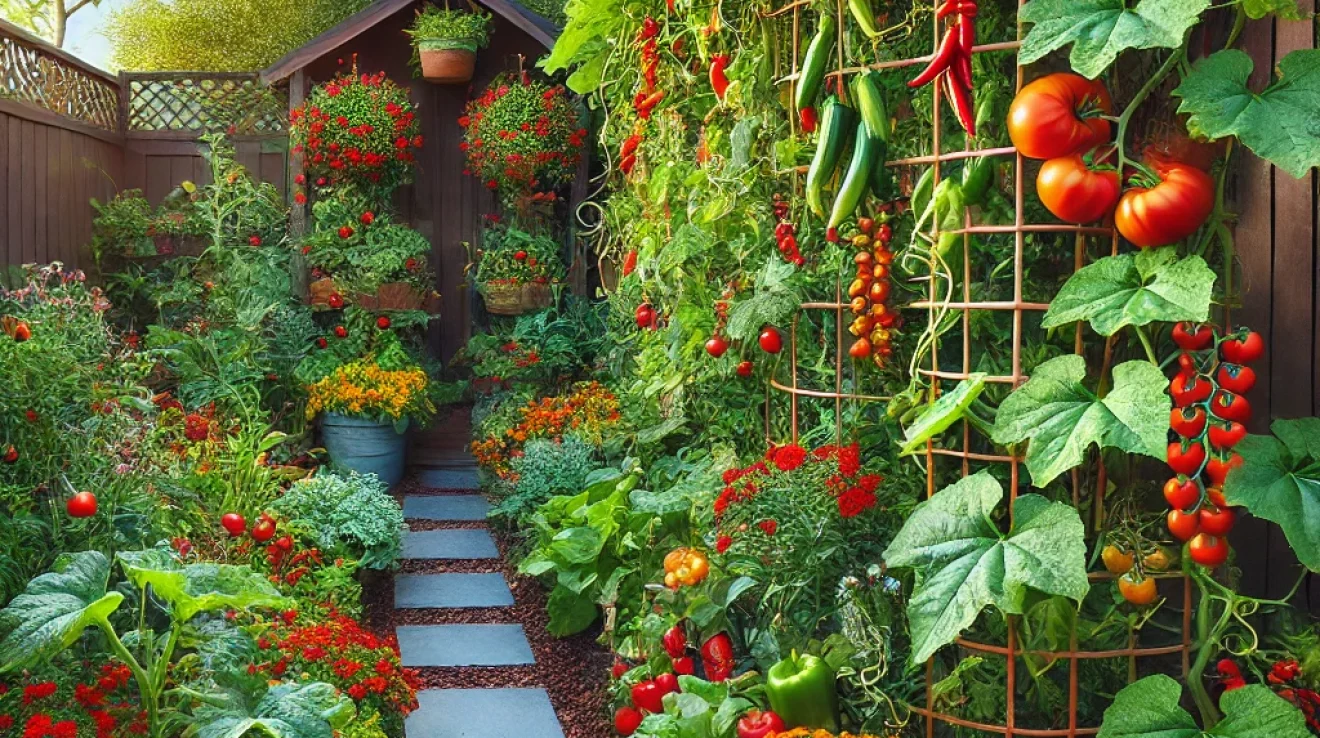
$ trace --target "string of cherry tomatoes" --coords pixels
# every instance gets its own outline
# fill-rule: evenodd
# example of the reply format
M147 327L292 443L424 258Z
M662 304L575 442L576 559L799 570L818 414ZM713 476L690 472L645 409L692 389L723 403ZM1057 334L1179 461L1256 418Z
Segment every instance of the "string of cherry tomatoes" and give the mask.
M892 229L887 223L877 224L872 218L858 218L858 233L850 241L857 250L853 260L856 267L856 276L848 289L849 307L855 317L848 330L856 339L848 350L852 358L860 360L870 357L877 367L883 367L893 352L891 335L898 325L898 315L888 304L891 288L890 279L893 254L889 247L893 236Z

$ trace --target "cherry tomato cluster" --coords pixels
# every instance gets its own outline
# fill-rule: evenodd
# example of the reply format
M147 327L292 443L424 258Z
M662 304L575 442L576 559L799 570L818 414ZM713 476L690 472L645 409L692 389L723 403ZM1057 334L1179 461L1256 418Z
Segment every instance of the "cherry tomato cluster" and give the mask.
M734 297L734 290L729 286L722 294L721 299L714 302L714 309L716 316L716 323L712 337L705 344L706 351L714 358L720 358L725 354L730 346L728 339L723 335L728 321L730 300Z
M898 327L898 314L887 303L890 296L890 276L893 254L889 247L892 237L892 228L886 223L876 224L871 218L859 218L858 233L850 243L859 250L855 253L856 277L849 287L850 310L856 316L848 331L857 338L849 349L850 356L859 360L870 357L877 367L883 367L893 352L891 340L893 332Z
M1255 383L1255 373L1248 365L1264 355L1264 344L1259 334L1243 329L1221 337L1213 327L1183 322L1173 328L1173 340L1182 349L1178 357L1179 371L1169 384L1174 406L1169 427L1179 438L1168 445L1167 462L1176 475L1164 486L1164 496L1171 508L1167 521L1171 534L1189 544L1189 554L1195 562L1212 568L1226 561L1230 549L1225 537L1234 525L1236 515L1223 498L1222 485L1230 470L1244 461L1232 448L1246 435L1246 424L1251 418L1251 408L1244 396Z
M789 212L789 203L778 193L774 193L773 198L773 209L777 224L774 232L779 252L783 255L784 259L798 267L805 266L805 260L802 256L798 247L795 225L788 220Z

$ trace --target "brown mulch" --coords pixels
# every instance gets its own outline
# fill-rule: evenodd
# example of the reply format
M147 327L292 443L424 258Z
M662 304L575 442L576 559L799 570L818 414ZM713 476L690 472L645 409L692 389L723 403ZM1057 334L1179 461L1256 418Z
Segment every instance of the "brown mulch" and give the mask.
M501 553L500 560L450 561L405 561L399 571L410 573L466 572L503 572L516 601L513 607L448 610L394 610L392 578L384 576L365 584L366 620L377 632L392 633L398 625L419 624L521 623L537 662L533 665L513 667L426 668L419 670L424 688L466 688L541 687L547 690L567 738L602 738L613 734L609 705L608 684L612 655L595 641L598 629L560 640L547 634L546 590L535 579L519 575L509 557L514 541L506 532L491 529ZM414 481L400 484L399 494L473 494L474 490L438 490L423 488ZM447 527L484 528L484 523L433 524L429 521L409 521L413 530Z

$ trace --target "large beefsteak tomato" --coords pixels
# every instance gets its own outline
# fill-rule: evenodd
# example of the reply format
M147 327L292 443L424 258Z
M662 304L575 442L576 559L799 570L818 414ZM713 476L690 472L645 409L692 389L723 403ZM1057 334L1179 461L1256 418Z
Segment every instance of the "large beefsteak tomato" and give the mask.
M1040 169L1037 180L1037 192L1041 201L1050 212L1065 222L1079 224L1097 221L1111 214L1121 195L1120 180L1116 169L1094 164L1090 154L1075 153L1046 161Z
M1215 183L1207 173L1191 165L1169 161L1148 162L1148 167L1160 180L1151 187L1134 186L1125 192L1119 202L1115 217L1115 225L1124 238L1141 248L1158 247L1178 242L1195 233L1215 208Z
M1112 114L1112 102L1103 82L1089 80L1074 73L1054 73L1038 79L1023 87L1011 104L1008 119L1008 132L1015 146L1023 156L1036 159L1050 159L1089 150L1110 140L1110 122L1099 116Z

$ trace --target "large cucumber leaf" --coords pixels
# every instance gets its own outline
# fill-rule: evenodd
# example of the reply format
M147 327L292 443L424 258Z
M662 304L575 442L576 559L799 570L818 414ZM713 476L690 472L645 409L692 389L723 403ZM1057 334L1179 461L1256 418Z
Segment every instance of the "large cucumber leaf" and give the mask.
M53 570L30 581L23 593L14 598L5 609L0 610L0 632L5 636L0 641L0 673L27 666L50 657L73 644L87 627L107 621L108 616L117 609L123 600L123 594L107 591L111 562L98 550L62 555L55 563Z
M949 486L918 505L883 555L887 566L915 569L919 580L908 606L914 664L924 661L970 626L985 607L993 605L1006 614L1024 614L1029 590L1062 596L1080 603L1089 590L1085 557L1084 527L1074 507L1033 494L1020 495L1013 504L1013 525L1005 536L991 519L996 507L1005 497L1001 484L987 472L981 472Z
M1320 571L1320 418L1277 420L1271 426L1272 435L1248 435L1234 449L1243 456L1244 464L1230 472L1224 486L1225 497L1232 505L1246 507L1254 516L1278 523L1300 562L1312 571Z
M958 420L962 418L970 406L983 391L986 385L986 373L972 373L953 390L942 395L924 411L905 432L904 442L901 448L901 454L910 454L929 440L942 433Z
M1105 257L1077 271L1061 288L1043 319L1042 327L1051 328L1079 321L1089 321L1092 328L1102 336L1111 336L1126 325L1143 326L1153 322L1204 321L1208 318L1212 289L1216 276L1201 257L1193 255L1179 260L1175 246Z
M1182 689L1177 681L1167 675L1157 674L1139 680L1121 689L1105 712L1097 738L1198 738L1202 736L1217 738L1305 738L1310 735L1304 715L1297 707L1277 695L1264 685L1254 684L1224 692L1219 703L1226 716L1211 729L1202 732L1193 717L1179 705Z
M193 721L184 733L185 738L240 738L251 735L264 735L270 738L331 738L357 714L352 700L330 684L314 682L305 684L280 683L273 686L257 700L237 690L218 693L196 710Z
M181 565L167 552L155 548L142 551L118 553L118 558L128 577L139 589L151 585L153 594L169 604L176 619L185 623L200 612L224 609L246 610L257 607L274 609L287 607L290 603L268 579L247 566L205 563Z
M1125 0L1031 0L1019 13L1020 20L1034 25L1023 41L1018 60L1024 65L1037 61L1056 49L1072 44L1069 61L1075 71L1091 79L1098 77L1115 62L1119 54L1127 49L1179 48L1187 31L1210 5L1209 0L1141 0L1130 8Z
M1073 354L1048 360L1038 366L1030 379L1005 399L998 410L993 441L1009 445L1030 439L1025 462L1035 486L1043 487L1061 474L1081 464L1089 446L1111 447L1164 460L1167 450L1166 441L1171 401L1165 392L1166 380L1159 368L1145 361L1126 362L1113 368L1113 389L1101 400L1082 385L1086 372L1085 360Z

